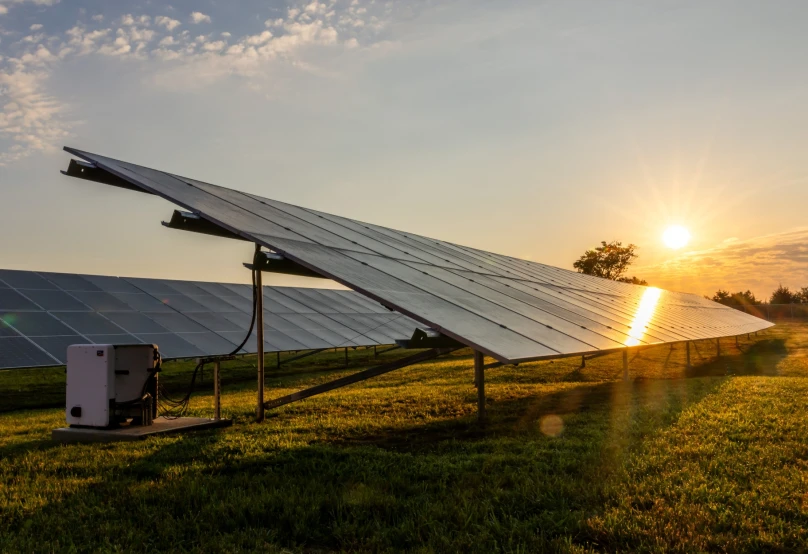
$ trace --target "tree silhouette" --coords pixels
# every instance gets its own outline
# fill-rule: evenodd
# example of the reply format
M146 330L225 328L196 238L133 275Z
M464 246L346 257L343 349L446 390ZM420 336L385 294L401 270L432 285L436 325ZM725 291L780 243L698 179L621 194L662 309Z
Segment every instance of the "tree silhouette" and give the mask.
M634 253L637 247L632 243L624 247L620 241L613 241L609 243L602 241L601 246L588 250L577 260L573 263L573 267L580 273L586 274L613 280L618 280L626 282L635 282L639 284L647 284L646 282L636 278L624 278L623 276L632 262L638 256Z
M770 300L770 304L789 304L797 302L797 296L793 293L792 293L788 287L785 287L781 284L772 294Z
M750 305L756 305L761 304L761 301L757 300L754 294L750 291L731 293L725 290L718 290L714 296L710 299L716 302L733 307L740 307Z

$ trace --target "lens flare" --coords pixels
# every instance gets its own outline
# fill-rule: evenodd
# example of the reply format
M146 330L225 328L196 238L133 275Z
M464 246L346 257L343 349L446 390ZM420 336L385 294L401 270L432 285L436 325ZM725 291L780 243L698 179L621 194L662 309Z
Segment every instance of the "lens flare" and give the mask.
M564 426L563 421L559 416L552 414L541 417L540 424L540 429L543 434L552 437L558 436L563 432Z

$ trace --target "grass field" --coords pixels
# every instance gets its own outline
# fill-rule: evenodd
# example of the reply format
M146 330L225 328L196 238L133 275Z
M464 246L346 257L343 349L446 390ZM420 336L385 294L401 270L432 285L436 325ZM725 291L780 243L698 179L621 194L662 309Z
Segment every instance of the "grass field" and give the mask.
M233 362L226 375L224 413L236 421L232 428L123 444L58 446L48 440L51 429L64 423L62 409L20 410L0 414L0 551L303 551L536 552L641 551L800 552L808 549L808 324L784 323L739 345L725 338L720 359L715 359L715 343L696 343L693 370L684 368L684 346L653 348L631 355L631 382L623 383L621 354L600 357L581 369L579 358L529 364L487 371L489 424L478 427L470 353L466 351L281 408L262 424L252 423L255 399L254 370L245 361ZM60 401L61 369L26 373L0 372L0 392L14 407ZM334 369L338 358L325 356L288 367L267 379L268 398L356 370ZM210 392L201 392L191 404L194 414L209 415L213 409ZM187 363L166 369L165 380L175 386L188 376ZM371 363L368 353L355 352L352 364L357 368Z

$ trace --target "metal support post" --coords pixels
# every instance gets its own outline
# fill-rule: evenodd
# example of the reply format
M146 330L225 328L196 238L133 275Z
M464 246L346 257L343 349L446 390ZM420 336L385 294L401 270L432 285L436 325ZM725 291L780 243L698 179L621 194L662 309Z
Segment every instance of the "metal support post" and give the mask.
M478 423L485 423L486 418L485 395L484 368L484 353L474 350L474 358L475 380L477 386L478 400Z
M255 312L256 310L257 360L258 379L257 388L257 398L256 421L263 422L265 418L264 386L265 386L264 332L262 271L256 271L256 301ZM260 245L256 244L256 258L260 252Z
M720 338L718 338L716 339L717 357L720 357L721 355L721 351Z
M586 359L584 355L582 355L581 358L581 368L585 368L586 366Z
M344 352L344 359L345 367L348 367L349 364L348 359L348 349L349 348L345 347Z
M214 383L214 419L218 420L221 419L221 394L220 367L221 363L218 360L214 362L214 373L213 377Z
M739 347L738 337L736 334L735 339L736 348Z
M628 382L629 378L628 365L628 350L624 349L622 355L623 353L623 380Z
M691 363L690 348L690 341L686 342L686 365L687 369L692 367Z
M374 358L377 358L378 356L377 347L375 344L373 347L374 354Z

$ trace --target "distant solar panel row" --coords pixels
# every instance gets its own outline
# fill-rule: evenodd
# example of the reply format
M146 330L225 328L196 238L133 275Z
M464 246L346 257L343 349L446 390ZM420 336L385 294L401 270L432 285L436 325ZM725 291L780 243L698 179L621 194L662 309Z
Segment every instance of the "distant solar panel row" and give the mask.
M94 164L95 169L141 190L161 196L189 210L226 231L269 248L324 277L331 278L500 361L510 363L635 346L738 335L766 328L770 323L694 295L615 282L308 209L67 147L68 151Z
M227 354L240 344L249 329L252 313L252 287L248 285L4 270L0 270L0 368L34 367L64 364L67 346L78 343L156 343L166 359ZM410 338L418 324L405 316L391 311L353 291L283 287L264 287L265 352L322 349L334 347L394 344L396 340ZM257 350L254 330L242 353L253 353Z

